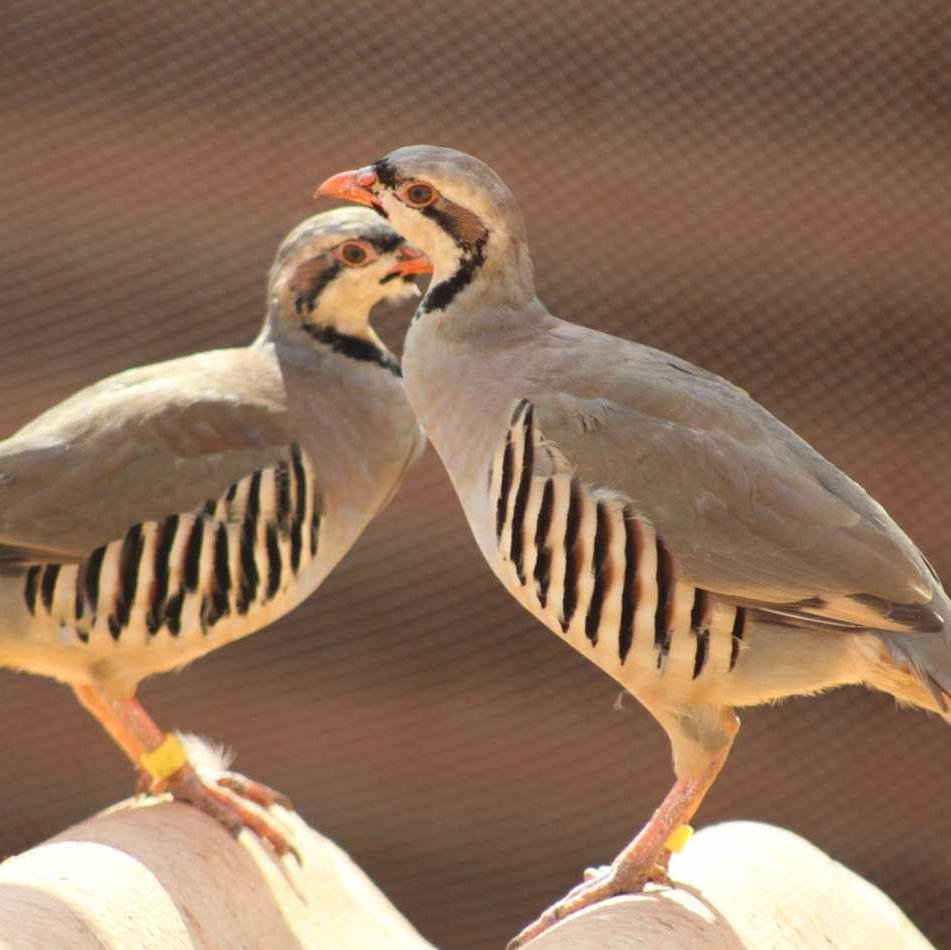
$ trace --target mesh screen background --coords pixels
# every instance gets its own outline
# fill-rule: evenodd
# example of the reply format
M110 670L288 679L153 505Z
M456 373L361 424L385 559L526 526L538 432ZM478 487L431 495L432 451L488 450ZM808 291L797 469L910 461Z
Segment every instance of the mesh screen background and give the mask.
M483 157L512 185L527 214L541 295L556 314L674 351L739 383L862 484L889 509L946 578L951 577L951 223L951 6L944 0L884 4L782 0L626 2L284 3L5 2L0 9L0 431L8 433L80 386L128 366L252 339L263 314L264 277L280 238L315 207L309 195L323 177L416 141L452 145ZM310 822L344 846L431 941L446 947L495 948L595 862L609 860L652 810L672 779L666 738L633 700L614 709L620 688L541 628L497 586L471 540L448 482L431 450L396 499L314 597L271 629L143 686L141 697L159 723L207 734L239 750L238 767L288 792ZM922 714L896 711L890 698L853 689L747 712L735 751L700 814L700 824L738 817L774 821L795 830L884 888L935 943L951 943L951 745L946 727ZM62 685L2 673L0 852L15 852L131 791L131 769ZM384 313L377 327L397 348L407 314Z

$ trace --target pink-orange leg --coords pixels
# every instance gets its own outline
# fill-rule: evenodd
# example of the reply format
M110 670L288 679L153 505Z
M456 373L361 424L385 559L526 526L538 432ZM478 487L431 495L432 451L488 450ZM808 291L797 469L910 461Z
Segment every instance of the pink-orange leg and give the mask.
M270 844L278 855L291 853L300 861L300 854L284 833L265 817L247 806L242 798L266 809L276 803L290 807L289 799L266 786L232 772L223 772L211 779L203 778L188 761L169 775L159 778L150 775L143 768L143 757L156 752L169 738L152 720L136 699L117 699L92 686L74 687L74 692L82 705L88 710L145 776L145 790L156 794L168 791L176 800L190 803L215 819L236 836L245 828Z
M519 933L507 946L507 950L517 950L560 920L593 904L620 894L640 892L649 880L666 881L666 865L670 855L665 846L671 835L679 826L689 823L726 760L730 748L729 744L713 756L698 775L689 779L678 779L646 825L605 871L590 870L584 875L586 879Z

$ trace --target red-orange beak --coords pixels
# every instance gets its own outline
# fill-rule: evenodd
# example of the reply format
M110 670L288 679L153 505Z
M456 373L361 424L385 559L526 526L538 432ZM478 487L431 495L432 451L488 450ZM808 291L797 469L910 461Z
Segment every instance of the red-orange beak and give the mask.
M411 244L405 243L398 249L398 262L388 271L388 275L393 274L403 276L407 276L419 274L428 274L433 272L433 266L431 260L420 250Z
M367 205L375 210L383 212L382 206L371 190L377 179L376 175L370 166L340 173L325 180L315 191L314 197L331 197Z

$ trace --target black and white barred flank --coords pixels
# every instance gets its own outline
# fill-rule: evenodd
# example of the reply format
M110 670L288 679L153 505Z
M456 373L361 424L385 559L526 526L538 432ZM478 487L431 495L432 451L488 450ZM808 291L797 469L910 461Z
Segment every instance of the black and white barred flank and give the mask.
M323 506L310 463L297 442L276 465L256 471L230 486L220 498L208 500L197 512L171 514L161 521L133 524L122 538L97 548L80 564L39 563L26 570L22 593L29 612L38 619L45 615L86 643L100 631L118 642L130 629L155 637L163 633L176 637L194 627L206 635L225 618L250 622L255 612L286 593L304 567L317 556Z

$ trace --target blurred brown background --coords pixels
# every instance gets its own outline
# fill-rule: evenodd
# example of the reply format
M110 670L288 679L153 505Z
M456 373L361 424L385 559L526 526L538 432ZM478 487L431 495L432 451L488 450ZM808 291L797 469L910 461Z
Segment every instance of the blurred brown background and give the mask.
M5 2L0 12L0 432L9 432L76 388L127 366L251 339L263 313L264 276L281 236L316 207L309 195L323 177L416 141L457 146L489 161L519 194L529 219L541 295L557 314L669 349L737 381L860 482L891 511L948 579L951 567L951 3L780 0L637 2L407 2ZM576 880L584 865L609 860L655 806L672 777L663 733L632 700L615 710L618 687L547 633L503 593L482 562L433 453L315 597L288 619L187 669L146 684L142 696L160 723L208 734L239 749L238 767L289 792L306 818L345 847L431 940L444 947L493 948ZM896 711L890 698L852 690L747 712L735 753L699 817L702 823L737 817L775 821L801 833L884 888L937 944L951 945L951 732L923 714ZM17 851L131 791L131 769L61 685L2 673L0 852ZM406 316L386 314L379 329L397 347Z

